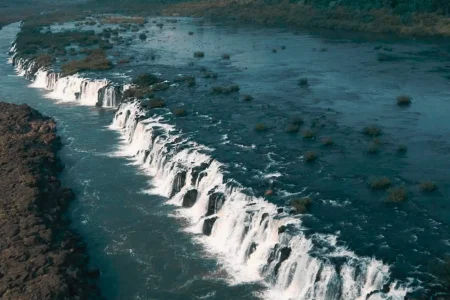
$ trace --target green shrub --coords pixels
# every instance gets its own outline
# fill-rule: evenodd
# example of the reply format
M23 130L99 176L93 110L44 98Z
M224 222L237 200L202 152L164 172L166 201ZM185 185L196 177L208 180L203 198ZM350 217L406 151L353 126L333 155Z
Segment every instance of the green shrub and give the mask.
M152 90L155 91L164 91L170 88L170 85L168 83L164 82L159 82L152 85Z
M188 80L187 83L189 87L194 87L196 84L196 79L194 78L192 78Z
M376 144L372 142L372 143L369 144L366 150L367 153L370 154L378 154L380 152L380 148L379 145Z
M244 95L243 98L243 100L248 102L253 100L253 97L250 95Z
M315 132L311 130L307 129L309 130L305 130L302 132L303 138L307 139L311 139L315 137Z
M230 59L230 55L228 54L223 54L222 56L222 60L223 59L229 60Z
M374 137L381 135L382 132L381 129L373 125L372 125L364 128L363 131L364 134L369 136Z
M306 213L308 209L311 205L312 203L312 199L309 197L304 197L297 199L293 199L290 201L290 205L293 209L295 213L299 213L301 214Z
M240 89L239 85L233 85L229 87L230 91L233 92L238 92Z
M422 190L424 192L432 192L436 190L437 190L437 184L431 181L425 181L420 184L421 191Z
M301 126L304 122L303 118L300 116L293 116L290 121L290 123L296 125Z
M307 78L300 78L298 82L298 84L302 87L307 87L309 85L308 80Z
M399 145L397 149L397 152L400 154L405 154L407 151L407 146L405 145Z
M196 51L198 52L194 52L194 57L199 58L203 58L205 56L204 52L200 51Z
M152 74L146 73L145 74L141 74L134 78L132 82L136 85L140 87L147 87L157 83L160 81L158 77Z
M35 60L36 63L38 67L49 67L51 66L53 62L53 58L50 55L46 54L40 54Z
M224 92L224 88L223 87L215 86L211 88L211 93L214 94L222 94Z
M193 35L195 33L191 31L187 34L189 35Z
M272 49L272 53L277 53L277 49Z
M313 151L306 151L304 155L305 161L308 162L312 162L316 160L317 158L317 154Z
M118 63L121 64L127 64L131 61L130 60L129 58L123 58L119 60Z
M211 92L213 94L221 94L228 95L232 93L238 92L240 88L239 87L238 85L232 85L234 86L226 87L217 87L219 86L212 87Z
M218 77L217 73L216 73L209 71L205 71L202 76L204 78L209 79L211 78L216 79Z
M151 99L149 103L149 107L152 108L162 108L166 106L165 102L164 100L160 98L155 98L157 99Z
M286 127L285 132L290 133L297 133L299 130L299 125L293 124L289 124L287 128Z
M267 129L266 125L262 123L259 123L255 125L255 130L258 131L266 131Z
M182 108L177 108L173 110L173 114L178 117L182 117L187 115L186 109Z
M382 49L382 45L378 45L374 47L374 50L381 50Z
M281 49L284 50L286 49L286 46L282 45L284 46L281 46Z
M112 68L113 66L112 62L106 58L106 55L103 50L99 49L94 49L96 50L92 50L88 57L84 58L86 59L70 61L62 65L61 68L63 76L71 75L79 72L91 70L92 71L103 70L107 70Z
M387 177L381 177L379 178L375 178L370 181L369 184L372 189L378 189L378 190L382 189L386 189L390 187L391 185L391 180Z
M394 188L389 188L387 191L387 196L385 200L385 202L392 203L401 203L407 200L407 192L406 188L402 187L392 187Z
M326 137L322 139L322 145L327 146L332 146L334 143L335 142L331 139L332 138Z
M147 39L147 38L146 34L142 33L140 34L139 35L139 39L143 41Z
M406 95L401 95L397 97L397 105L400 106L408 106L410 105L412 101L411 102L412 98L410 96Z

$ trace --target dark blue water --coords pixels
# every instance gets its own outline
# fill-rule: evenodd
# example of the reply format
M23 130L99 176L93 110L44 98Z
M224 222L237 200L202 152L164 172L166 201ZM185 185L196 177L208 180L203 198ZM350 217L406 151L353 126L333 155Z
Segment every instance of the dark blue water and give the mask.
M267 200L283 207L294 196L312 195L315 200L309 214L302 218L308 234L319 232L338 235L338 245L346 245L360 256L373 256L392 266L393 278L429 280L427 273L430 261L447 254L450 243L449 219L450 133L450 109L447 68L450 64L447 41L381 40L342 35L337 38L303 32L297 35L285 30L216 26L182 18L177 24L167 23L162 30L150 22L146 27L148 38L144 43L134 36L132 45L126 48L118 47L114 50L136 56L136 62L113 71L131 76L147 70L172 80L178 73L195 75L198 79L195 90L181 85L160 94L167 100L168 108L157 113L168 114L171 109L182 106L189 112L186 118L167 117L184 133L196 142L214 148L213 157L226 165L225 175L252 189L248 192L261 197L269 186L275 185L275 194ZM250 297L257 287L232 286L210 278L227 276L217 266L215 261L206 259L200 248L192 243L189 236L181 232L182 221L167 217L172 208L163 205L163 199L141 193L148 185L147 179L123 159L111 156L118 142L118 136L105 128L112 120L112 111L54 103L41 97L38 90L27 89L23 79L11 76L13 70L5 63L1 69L0 97L20 99L58 120L61 134L68 145L61 154L67 166L64 176L65 183L74 188L80 197L73 206L73 226L86 236L94 262L103 267L102 284L108 297L133 297L164 299L210 296L222 299ZM385 193L371 190L367 182L374 176L389 176L395 185L408 187L408 200L399 206L384 203ZM316 133L316 139L304 140L300 134L288 134L284 131L292 118L300 115L306 120L300 131L310 129ZM370 155L365 151L374 141L362 134L362 128L372 124L379 126L383 132L378 141L380 154ZM209 91L212 86L227 86L233 83L240 84L241 94L212 96ZM381 52L396 57L393 61L379 63L375 46L380 44L389 45L395 52ZM435 181L440 189L428 195L420 191L419 184L425 180ZM407 108L395 106L396 97L402 94L412 95L413 105ZM318 153L318 161L306 165L303 156L308 149ZM216 80L202 78L202 66L219 74ZM5 53L14 34L2 35ZM336 144L325 148L320 141L325 137L331 137ZM298 87L297 80L306 76L310 84L308 88ZM258 132L253 129L261 121L270 129L266 132ZM397 148L401 143L408 147L407 155L398 155ZM193 59L193 51L205 51L205 59ZM242 94L250 94L255 98L251 103L242 102ZM223 53L231 54L231 60L221 60ZM150 61L149 53L156 57ZM108 73L110 79L117 75Z
M0 31L0 100L19 104L25 103L52 117L57 121L59 134L64 144L60 156L66 167L62 176L63 184L74 189L77 197L70 209L72 227L84 237L87 243L92 264L101 268L100 287L104 296L108 299L219 299L254 299L253 292L259 290L258 286L246 285L230 286L224 282L226 275L214 260L203 256L200 247L193 244L189 235L181 231L183 222L168 216L172 208L163 204L166 199L150 196L141 192L148 187L148 178L141 173L125 159L113 156L118 144L118 134L106 128L111 122L115 111L67 104L58 104L44 97L40 90L28 88L29 82L22 78L15 76L13 69L7 62L7 53L11 42L15 37L17 26L10 26Z

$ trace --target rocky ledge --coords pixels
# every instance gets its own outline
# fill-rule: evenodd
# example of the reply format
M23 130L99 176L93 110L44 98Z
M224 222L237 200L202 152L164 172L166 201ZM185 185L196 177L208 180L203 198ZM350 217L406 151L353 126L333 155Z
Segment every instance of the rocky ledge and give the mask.
M0 299L101 299L99 291L95 284L95 278L98 274L98 270L89 270L87 266L88 258L85 252L85 245L77 234L70 231L68 223L63 214L73 196L72 190L61 186L60 181L56 178L63 168L55 153L61 148L60 138L56 135L56 124L51 118L45 117L35 110L26 105L17 105L0 102L0 257Z

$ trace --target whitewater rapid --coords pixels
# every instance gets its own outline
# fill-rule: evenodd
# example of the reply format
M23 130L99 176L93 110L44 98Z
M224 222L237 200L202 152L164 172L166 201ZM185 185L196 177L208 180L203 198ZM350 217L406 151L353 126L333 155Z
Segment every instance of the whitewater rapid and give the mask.
M178 213L189 221L190 225L186 230L197 234L195 238L225 266L232 278L230 283L261 282L267 286L267 290L261 297L272 299L346 300L351 299L365 300L386 299L399 300L404 298L408 291L406 286L390 278L389 267L376 259L358 256L346 248L337 246L337 236L317 234L307 237L304 233L301 216L292 216L287 209L278 207L262 198L253 196L245 192L245 188L233 180L225 180L223 171L226 167L211 156L212 150L191 140L183 134L163 116L150 115L139 99L122 99L122 92L126 87L115 86L112 81L84 78L77 74L65 77L49 69L36 69L35 61L19 58L13 45L11 49L11 62L15 67L18 74L32 81L31 87L47 89L49 98L90 106L117 107L111 128L120 132L124 140L120 154L134 160L153 178L150 192L168 197L168 203L179 207Z

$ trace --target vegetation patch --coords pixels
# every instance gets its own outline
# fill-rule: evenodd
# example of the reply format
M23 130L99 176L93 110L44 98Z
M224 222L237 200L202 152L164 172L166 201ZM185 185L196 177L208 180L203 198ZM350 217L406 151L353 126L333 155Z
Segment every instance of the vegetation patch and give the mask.
M405 154L407 151L407 146L405 145L399 145L397 149L397 153L401 154Z
M333 139L329 137L326 137L322 139L322 145L325 146L332 146L334 143Z
M141 17L118 16L107 16L109 17L102 18L101 21L102 23L109 24L136 24L140 25L141 24L145 24L146 22L145 18Z
M255 125L255 130L258 131L266 131L268 130L267 126L263 123L259 123Z
M300 126L304 123L304 119L300 116L295 116L291 117L290 123L296 125Z
M392 187L394 188L389 188L387 191L387 196L385 200L385 202L392 203L401 203L407 200L407 193L408 195L406 188L402 187Z
M380 146L377 144L373 142L371 142L368 146L366 150L367 153L370 154L378 154L380 151Z
M100 49L96 49L89 54L85 59L77 60L70 61L62 65L61 68L63 76L71 75L79 72L86 71L90 71L107 70L112 68L113 66L112 62L106 58L106 55L104 51Z
M381 135L382 132L381 129L376 126L372 125L370 126L368 126L363 129L363 133L368 136L372 137L376 137Z
M212 87L211 92L212 94L216 94L216 95L220 94L229 95L229 94L238 92L240 89L238 85L233 85L229 87L220 87L218 86Z
M173 114L178 117L183 117L187 115L187 113L186 109L182 108L176 108L173 110Z
M372 189L382 190L387 189L392 185L391 180L387 177L380 177L378 178L374 178L371 180L370 180L369 184Z
M437 188L438 188L436 183L431 181L425 181L420 184L421 191L422 190L424 192L432 192L437 190Z
M304 155L305 161L308 162L314 162L317 158L317 154L313 151L306 151Z
M306 213L312 203L312 198L310 197L301 197L303 198L293 199L289 203L295 213L300 214Z
M309 130L305 130L302 132L303 138L308 139L313 139L315 136L315 132L313 130L307 129Z
M222 59L229 60L230 59L230 55L228 54L223 54L222 57Z
M299 86L304 87L305 87L309 86L308 79L306 78L300 78L298 81Z
M151 99L149 102L149 107L153 109L154 108L162 108L166 106L166 105L165 101L161 98L154 98L156 99Z
M249 95L244 95L243 98L243 100L248 102L253 100L254 99L253 96Z
M199 58L203 58L205 56L204 52L200 51L196 51L195 53L194 51L194 57Z
M146 74L141 74L137 76L137 77L133 79L132 83L140 87L147 87L155 84L161 81L160 80L157 76L149 73L144 73Z
M139 39L143 41L147 39L147 37L145 33L141 33L140 35L139 33Z
M406 95L401 95L397 97L397 105L400 106L409 106L411 104L412 100L412 98L410 96Z
M299 132L299 127L300 129L299 125L293 124L289 124L285 130L285 132L290 133L295 133Z

